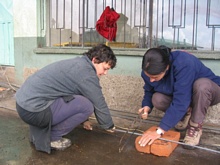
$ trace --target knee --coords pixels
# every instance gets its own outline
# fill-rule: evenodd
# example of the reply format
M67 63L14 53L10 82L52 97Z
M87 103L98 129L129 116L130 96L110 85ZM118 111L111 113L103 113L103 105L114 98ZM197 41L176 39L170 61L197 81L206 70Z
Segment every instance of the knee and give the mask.
M89 111L90 116L94 111L94 107L92 103L89 99L85 98L84 105L85 103L85 110L86 108L88 112Z
M85 97L83 96L75 96L76 99L78 99L79 104L84 112L89 114L90 116L94 111L94 107L91 101Z
M160 107L161 103L162 105L162 96L158 93L154 93L156 94L153 94L152 98L152 102L153 106L157 108Z
M205 78L201 78L197 80L196 80L193 85L193 92L198 92L209 91L209 88L210 90L212 85L209 79Z

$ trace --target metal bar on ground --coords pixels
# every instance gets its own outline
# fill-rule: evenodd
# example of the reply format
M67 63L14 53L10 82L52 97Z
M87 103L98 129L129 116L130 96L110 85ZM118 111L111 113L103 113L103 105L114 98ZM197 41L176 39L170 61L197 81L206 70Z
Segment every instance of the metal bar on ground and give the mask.
M199 146L193 146L186 144L182 142L176 141L171 140L162 138L159 138L157 139L165 141L175 143L182 145L188 146L200 149L212 152L219 153L220 155L220 151L217 151L212 149L206 148ZM126 133L125 132L130 134L139 135L137 136L142 136L142 134L140 133L134 132L118 129L116 127L115 131L118 132Z

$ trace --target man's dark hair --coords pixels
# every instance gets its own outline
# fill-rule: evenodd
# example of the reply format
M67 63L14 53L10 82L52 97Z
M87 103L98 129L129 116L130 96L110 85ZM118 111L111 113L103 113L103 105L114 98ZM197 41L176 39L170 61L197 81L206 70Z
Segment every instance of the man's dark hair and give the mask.
M152 48L148 50L147 51L144 55L143 57L142 64L142 70L143 70L149 74L153 75L157 75L161 73L162 72L164 72L167 67L170 63L170 58L169 60L171 49L167 47L162 45L157 48Z
M100 63L105 62L109 64L112 70L116 65L117 60L116 57L113 52L111 48L103 44L99 44L99 45L93 47L89 50L87 51L89 52L85 52L84 55L85 55L92 61L93 58L95 58L95 63L99 64Z

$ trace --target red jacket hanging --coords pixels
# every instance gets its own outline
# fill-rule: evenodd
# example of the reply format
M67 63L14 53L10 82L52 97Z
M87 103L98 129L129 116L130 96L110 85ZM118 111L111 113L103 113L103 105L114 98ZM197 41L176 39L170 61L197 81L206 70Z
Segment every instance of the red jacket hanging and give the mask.
M107 6L100 17L101 18L97 21L96 26L96 28L97 32L105 38L109 40L110 41L114 40L115 41L117 29L117 25L116 22L119 18L120 16L114 9L110 9L110 8L111 7Z

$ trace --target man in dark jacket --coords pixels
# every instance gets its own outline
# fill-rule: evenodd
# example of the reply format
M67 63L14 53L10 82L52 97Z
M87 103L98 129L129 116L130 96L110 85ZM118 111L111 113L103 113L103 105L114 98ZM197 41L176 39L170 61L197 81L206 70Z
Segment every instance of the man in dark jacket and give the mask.
M148 115L154 107L165 112L165 113L156 131L145 133L139 141L140 146L144 146L147 144L152 144L154 140L159 138L164 132L176 126L184 117L189 116L189 109L191 109L191 118L184 121L188 123L183 126L187 127L186 135L183 141L188 145L184 145L184 147L190 149L199 144L200 138L202 134L202 126L208 107L220 103L220 77L216 75L199 60L194 56L186 52L180 51L175 51L171 52L171 50L164 46L160 46L162 47L149 49L145 54L143 58L141 75L145 83L144 87L145 93L141 108L138 113L142 113L142 118L146 119Z
M67 134L80 124L87 120L90 115L94 112L98 122L103 129L111 130L114 126L108 107L103 96L99 80L99 77L107 74L108 70L114 68L117 60L113 52L110 47L101 44L94 47L84 54L84 56L60 61L53 63L41 69L27 79L16 94L16 104L18 113L23 120L30 125L30 140L34 143L37 150L43 151L50 153L52 148L62 150L70 146L71 142L69 139L61 137Z

